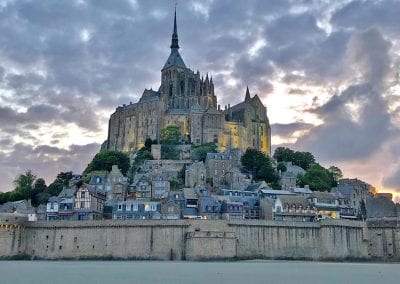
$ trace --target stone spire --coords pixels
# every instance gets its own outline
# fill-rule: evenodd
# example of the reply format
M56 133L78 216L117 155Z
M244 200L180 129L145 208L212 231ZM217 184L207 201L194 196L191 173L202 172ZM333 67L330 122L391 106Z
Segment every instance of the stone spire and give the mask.
M176 15L176 7L175 5L174 21L174 25L172 37L170 48L173 49L179 49L178 38L177 30Z
M248 86L247 87L245 97L245 101L249 101L250 99L250 94Z

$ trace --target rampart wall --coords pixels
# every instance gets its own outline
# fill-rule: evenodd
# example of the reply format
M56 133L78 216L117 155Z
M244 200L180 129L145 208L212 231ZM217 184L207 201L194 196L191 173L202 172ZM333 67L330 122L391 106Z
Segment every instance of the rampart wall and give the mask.
M400 261L400 220L364 222L338 220L322 221L317 223L297 222L258 221L162 220L142 220L118 221L114 220L94 221L82 221L26 222L22 219L13 220L0 217L0 258L15 258L22 257L42 259L147 259L170 260L253 259L297 259L320 260L367 260Z

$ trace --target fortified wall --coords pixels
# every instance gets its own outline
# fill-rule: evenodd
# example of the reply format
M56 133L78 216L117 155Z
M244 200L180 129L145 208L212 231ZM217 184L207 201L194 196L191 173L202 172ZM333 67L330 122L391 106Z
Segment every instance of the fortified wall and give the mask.
M80 222L63 221L45 222L25 222L25 220L0 217L0 258L63 259L152 259L163 260L264 259L344 260L367 260L400 261L400 220L364 222L333 220L315 223L262 221L249 221L171 220L138 220L122 221L112 220Z

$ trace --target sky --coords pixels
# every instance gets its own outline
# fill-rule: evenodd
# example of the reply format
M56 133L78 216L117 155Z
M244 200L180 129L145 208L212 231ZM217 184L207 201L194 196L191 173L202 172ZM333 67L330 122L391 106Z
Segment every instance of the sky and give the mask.
M342 169L345 177L362 179L381 190L400 194L400 26L398 22L400 0L372 1L350 0L267 0L232 1L222 0L195 0L177 2L177 17L180 52L188 68L212 75L218 102L222 106L243 101L247 84L252 95L258 95L266 106L271 125L273 147L284 146L297 150L312 152L323 166L335 165ZM174 1L106 0L31 0L1 0L0 5L0 191L12 190L15 177L29 169L50 184L58 172L71 170L78 173L84 169L107 137L108 118L117 106L137 101L145 88L159 89L161 75L160 71L168 56L173 24Z

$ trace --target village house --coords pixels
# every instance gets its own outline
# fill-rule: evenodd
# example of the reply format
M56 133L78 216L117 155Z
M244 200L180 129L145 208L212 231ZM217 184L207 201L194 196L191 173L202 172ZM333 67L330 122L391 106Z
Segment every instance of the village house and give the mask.
M3 204L0 205L0 213L10 213L22 215L26 217L28 221L37 221L38 217L35 211L35 209L32 205L30 200L18 200L20 201L7 202Z
M177 202L173 199L168 198L161 201L161 206L160 211L161 215L161 219L168 220L175 220L180 219L181 215L181 208L178 202Z
M318 220L319 219L340 219L340 212L338 199L332 194L328 192L314 191L308 198L309 202L311 203L313 207L316 207L316 212Z
M186 167L185 174L185 186L193 188L198 187L204 187L206 183L206 170L203 162L199 161L201 162L195 162L191 165Z
M298 175L302 175L306 172L305 171L304 169L296 165L293 165L292 162L285 162L286 168L287 168L285 172L281 172L280 174L280 178L279 183L280 184L282 189L285 190L289 190L293 188L297 187L297 177Z
M74 210L77 217L75 218L78 220L98 220L103 218L103 209L106 199L106 195L105 191L101 190L92 189L85 185L82 185L77 191L75 195L74 206Z
M198 200L198 206L199 214L201 217L201 219L213 220L217 220L221 219L221 205L219 201L215 198L211 196L200 196Z
M304 196L278 196L275 202L273 210L274 216L274 220L285 221L314 221L316 214L316 210Z
M112 213L113 219L118 220L144 219L161 219L160 208L161 210L160 202L141 200L129 200L118 202L113 205Z

